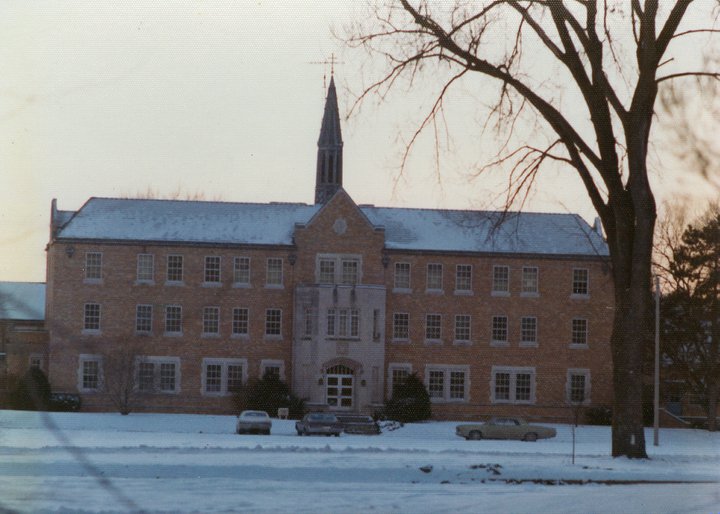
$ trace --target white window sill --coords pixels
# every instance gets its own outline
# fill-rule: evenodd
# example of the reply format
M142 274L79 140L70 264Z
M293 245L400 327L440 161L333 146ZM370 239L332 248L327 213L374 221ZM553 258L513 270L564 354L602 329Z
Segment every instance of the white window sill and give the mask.
M426 289L425 292L426 294L435 295L444 295L444 290L442 289Z
M233 339L248 340L249 338L249 334L247 333L243 333L239 334L231 334L231 338Z
M410 294L412 293L412 289L410 288L393 288L392 292L398 294Z
M267 341L271 341L275 342L282 341L283 339L282 335L270 335L266 334L265 336L264 334L264 340Z
M163 335L165 337L169 337L176 338L181 337L183 336L183 332L164 332Z
M145 337L150 336L152 335L152 331L135 331L135 335L141 337Z
M473 344L471 340L454 340L453 343L454 346L472 346L472 344Z
M522 342L522 341L519 343L519 347L532 348L536 348L538 347L538 343L537 341L533 341L533 342L528 341Z
M83 281L84 284L93 285L103 285L103 279L89 278L85 278Z
M474 296L474 292L471 290L455 290L454 293L454 295L459 296Z
M424 342L425 345L430 345L428 346L435 345L441 345L443 344L441 339L425 339Z
M284 285L280 284L279 285L273 284L265 284L265 289L271 289L280 290L284 289Z
M491 347L508 347L510 346L508 341L491 341L490 344Z
M520 295L520 297L527 298L536 298L540 297L540 294L537 292L521 292Z
M136 285L143 286L153 286L155 285L155 281L153 280L137 280L133 283Z
M215 332L211 333L201 333L201 338L210 339L218 339L220 338L220 334L218 333L213 333Z
M590 295L588 294L571 294L570 297L570 299L579 300L588 300L590 299Z
M97 336L102 334L101 330L99 329L83 329L81 332L82 335L88 335Z
M391 343L394 344L408 345L410 344L410 340L408 339L395 339L395 338L391 340Z
M203 282L202 285L203 288L218 288L222 287L222 282Z
M238 282L234 282L232 285L233 288L250 288L251 286L251 284L250 283Z
M491 296L494 297L509 297L511 296L509 291L491 291Z
M163 284L166 286L173 287L183 287L185 286L185 282L183 281L167 281Z
M571 343L569 346L570 349L588 349L589 347L590 346L586 343L587 344L575 344Z

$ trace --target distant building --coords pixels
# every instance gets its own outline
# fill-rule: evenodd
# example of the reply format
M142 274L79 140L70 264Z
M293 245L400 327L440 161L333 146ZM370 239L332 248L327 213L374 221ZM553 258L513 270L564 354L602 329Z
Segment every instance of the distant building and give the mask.
M49 371L54 391L80 392L85 409L112 409L104 391L107 357L119 348L131 348L136 356L134 372L142 410L182 412L230 412L230 394L249 379L275 373L312 407L371 412L381 407L399 381L416 372L431 393L434 417L458 419L508 413L548 419L568 419L572 403L611 404L612 381L609 340L614 299L606 246L601 235L578 216L569 214L509 213L376 207L356 204L343 188L342 142L335 87L331 79L319 139L314 204L269 203L265 204L92 198L76 212L58 210L53 201L47 272L47 317L50 334Z
M45 311L45 283L11 282L0 282L0 402L7 391L13 377L20 377L32 366L40 368L47 372L48 354L48 335L44 325Z

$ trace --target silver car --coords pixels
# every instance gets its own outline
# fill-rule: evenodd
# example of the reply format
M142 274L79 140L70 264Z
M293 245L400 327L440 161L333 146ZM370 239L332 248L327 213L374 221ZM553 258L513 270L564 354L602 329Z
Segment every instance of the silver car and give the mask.
M299 436L315 434L328 436L333 435L337 437L343 431L343 427L334 413L322 412L312 412L305 415L302 420L298 421L295 426L297 432Z
M247 410L241 413L238 417L236 427L236 434L253 433L264 434L269 435L271 431L272 422L267 412L263 411Z
M456 435L469 440L492 439L510 439L528 441L535 441L539 439L556 437L556 431L554 428L537 425L530 425L524 419L516 417L495 417L484 423L462 424L456 426Z

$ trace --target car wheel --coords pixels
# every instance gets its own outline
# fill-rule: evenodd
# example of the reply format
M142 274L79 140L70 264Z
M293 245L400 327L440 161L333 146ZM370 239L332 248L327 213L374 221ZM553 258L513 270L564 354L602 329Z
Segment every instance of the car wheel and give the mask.
M529 433L525 435L524 440L527 441L533 442L537 441L538 437L539 436L535 433Z
M470 432L469 433L467 439L470 440L481 440L482 438L482 434L480 431L474 430Z

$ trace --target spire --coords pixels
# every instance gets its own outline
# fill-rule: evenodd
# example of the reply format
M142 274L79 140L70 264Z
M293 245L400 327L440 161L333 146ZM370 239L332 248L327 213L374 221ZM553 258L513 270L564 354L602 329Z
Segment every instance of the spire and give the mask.
M343 144L341 132L337 95L333 75L329 84L318 142L315 199L315 203L325 203L342 185L342 150Z

